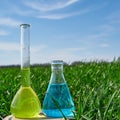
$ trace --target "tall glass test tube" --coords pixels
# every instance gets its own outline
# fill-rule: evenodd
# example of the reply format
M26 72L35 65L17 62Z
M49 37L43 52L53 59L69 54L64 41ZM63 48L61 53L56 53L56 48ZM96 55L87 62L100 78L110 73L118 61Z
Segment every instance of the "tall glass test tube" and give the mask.
M30 25L28 24L22 24L20 25L21 29L21 85L19 89L14 97L10 107L12 115L18 118L32 118L37 116L40 112L41 108L39 100L36 94L32 88L31 89L30 82Z

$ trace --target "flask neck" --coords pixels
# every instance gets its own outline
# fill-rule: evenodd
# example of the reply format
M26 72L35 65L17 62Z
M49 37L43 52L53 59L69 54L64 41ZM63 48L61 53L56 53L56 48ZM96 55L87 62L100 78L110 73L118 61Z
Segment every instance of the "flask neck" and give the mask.
M64 75L63 72L64 71L60 69L58 70L59 69L55 70L57 69L52 69L52 74L56 75L56 76L60 75Z
M63 66L52 66L51 69L52 69L52 73L63 73Z
M58 70L56 71L53 70L51 76L50 83L53 84L60 84L65 82L65 80L64 76L63 71Z
M57 71L61 72L59 71L63 72L63 61L59 60L56 60L52 61L51 67L52 71L52 72Z
M64 64L60 63L53 62L51 66L52 73L58 75L59 74L63 74L63 65Z
M20 25L21 29L21 80L22 82L21 81L22 86L30 86L30 25L28 24L22 24Z
M51 67L52 71L50 83L57 84L64 83L65 81L64 75L63 72L63 63L62 62L58 62L58 60L56 63L56 61L52 63Z
M21 69L24 68L29 68L30 66L30 25L28 24L22 24L20 25L21 29Z
M30 85L30 68L22 68L21 71L21 86L25 87L29 87Z

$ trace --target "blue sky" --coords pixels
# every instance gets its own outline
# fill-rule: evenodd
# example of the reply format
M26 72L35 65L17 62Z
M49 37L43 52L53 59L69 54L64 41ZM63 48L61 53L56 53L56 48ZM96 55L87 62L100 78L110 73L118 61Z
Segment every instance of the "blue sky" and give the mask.
M31 25L30 30L30 36L31 46L30 58L31 64L36 63L43 63L50 62L55 59L59 59L69 63L80 60L84 61L95 60L113 60L114 57L120 57L120 0L60 0L1 0L0 3L1 7L0 8L0 65L20 64L20 27L19 25L23 23L27 23Z

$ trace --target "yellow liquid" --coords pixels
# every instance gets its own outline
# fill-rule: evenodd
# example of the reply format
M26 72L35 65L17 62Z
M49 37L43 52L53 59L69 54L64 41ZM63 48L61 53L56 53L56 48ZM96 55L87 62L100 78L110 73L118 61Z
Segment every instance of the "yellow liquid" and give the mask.
M37 117L40 112L41 108L41 106L39 100L37 96L31 87L22 87L22 85L16 94L11 104L10 110L11 108L12 115L18 118L30 118Z

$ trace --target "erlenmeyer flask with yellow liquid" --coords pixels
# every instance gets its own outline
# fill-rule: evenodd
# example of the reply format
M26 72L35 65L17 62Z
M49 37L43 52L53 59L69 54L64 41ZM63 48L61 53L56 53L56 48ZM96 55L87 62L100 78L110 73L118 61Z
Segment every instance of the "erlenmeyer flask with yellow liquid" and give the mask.
M41 105L37 95L36 94L32 88L31 89L30 82L30 25L28 24L22 24L20 25L21 29L21 85L19 89L13 99L10 107L11 112L14 117L19 118L32 118L37 117L40 112L41 108Z

